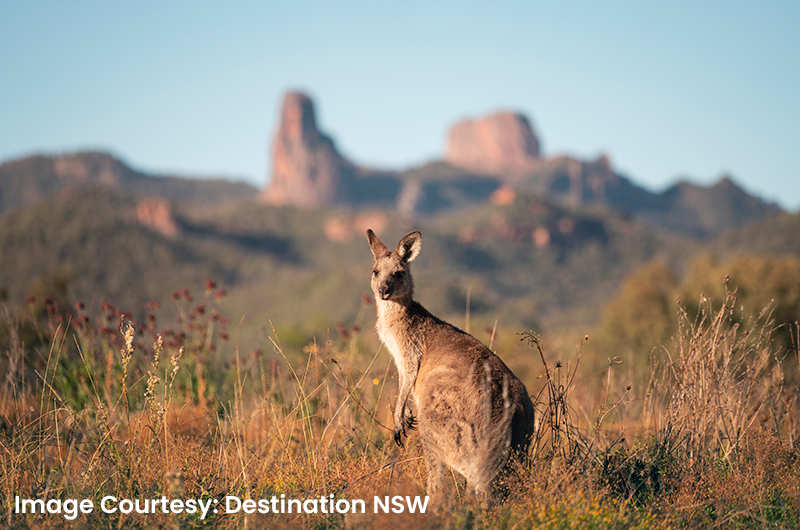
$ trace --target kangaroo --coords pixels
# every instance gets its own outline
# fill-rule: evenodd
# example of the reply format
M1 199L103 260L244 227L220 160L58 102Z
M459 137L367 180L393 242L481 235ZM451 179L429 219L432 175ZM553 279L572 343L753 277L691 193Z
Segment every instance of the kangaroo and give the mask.
M427 493L435 497L444 485L445 471L448 466L462 475L476 494L490 497L495 495L495 479L513 452L526 453L534 427L534 407L525 386L492 351L471 335L436 317L413 299L414 285L409 266L421 250L421 232L414 231L403 237L393 252L371 230L367 230L367 237L374 257L371 286L376 302L378 335L392 355L398 371L399 391L394 416L394 440L401 447L408 430L418 423L427 473ZM412 392L417 407L418 419L406 405Z

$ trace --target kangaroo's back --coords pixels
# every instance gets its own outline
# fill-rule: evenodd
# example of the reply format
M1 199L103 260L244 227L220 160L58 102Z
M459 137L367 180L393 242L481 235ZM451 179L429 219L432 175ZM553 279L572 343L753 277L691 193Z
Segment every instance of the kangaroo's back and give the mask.
M435 493L442 485L447 465L460 473L477 492L492 493L494 480L513 451L525 452L533 432L534 408L524 385L494 353L471 335L434 316L413 299L413 282L408 264L417 256L421 248L421 234L414 231L403 238L393 252L370 230L367 234L374 257L372 284L378 314L377 329L380 337L392 354L398 369L400 387L395 415L395 439L400 445L407 429L413 427L417 421L405 404L412 394L417 405L419 428L428 475L428 493Z

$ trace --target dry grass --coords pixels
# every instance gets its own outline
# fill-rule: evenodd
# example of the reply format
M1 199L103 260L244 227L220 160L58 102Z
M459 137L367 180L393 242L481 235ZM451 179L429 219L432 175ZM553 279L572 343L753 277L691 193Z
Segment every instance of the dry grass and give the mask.
M799 388L785 380L787 363L798 363L797 352L776 352L771 339L775 327L767 310L744 326L731 292L717 310L707 300L696 318L681 313L676 342L654 358L650 386L641 396L613 383L618 360L611 355L599 404L579 386L583 340L570 364L554 363L538 335L522 334L531 345L529 362L539 363L541 376L527 388L534 394L538 420L529 458L503 477L505 498L488 507L463 496L464 484L454 476L450 503L438 512L423 514L372 514L372 496L424 495L425 471L415 433L402 451L391 443L391 405L395 388L390 357L352 331L341 329L338 337L288 352L273 331L268 334L273 355L239 351L215 302L219 294L211 286L198 304L185 291L174 295L182 314L179 330L159 330L154 317L133 327L125 314L105 304L92 316L82 308L69 320L52 311L16 321L7 315L11 330L0 405L0 486L5 523L20 528L224 527L373 528L648 528L695 527L797 528L800 524L800 454L796 444L800 426ZM93 499L97 507L102 497L223 499L227 494L258 499L283 495L301 500L326 496L366 500L367 514L211 514L204 521L197 515L94 513L69 521L58 515L14 514L15 497L50 499ZM23 337L39 337L26 345Z

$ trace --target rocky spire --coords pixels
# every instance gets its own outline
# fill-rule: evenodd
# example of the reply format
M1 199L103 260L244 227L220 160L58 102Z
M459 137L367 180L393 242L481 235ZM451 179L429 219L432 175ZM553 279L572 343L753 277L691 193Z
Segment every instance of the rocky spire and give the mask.
M272 176L261 196L264 201L271 204L282 205L288 204L302 206L332 205L345 202L349 196L349 186L353 171L353 165L338 153L331 138L320 132L317 126L313 103L307 95L297 92L286 93L283 101L281 123L275 135L273 146Z

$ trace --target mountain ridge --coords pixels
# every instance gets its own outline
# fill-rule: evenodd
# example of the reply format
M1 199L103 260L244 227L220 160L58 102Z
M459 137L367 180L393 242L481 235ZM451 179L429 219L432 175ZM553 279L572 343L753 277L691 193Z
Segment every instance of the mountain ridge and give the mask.
M207 179L148 174L134 169L120 158L103 151L79 151L65 154L34 154L0 163L0 214L7 210L34 205L49 196L65 189L93 185L124 190L142 195L156 195L172 200L186 200L211 203L233 200L246 200L253 197L257 192L256 188L246 183L220 179Z
M267 203L305 207L333 206L360 207L377 205L394 208L408 215L431 215L447 209L472 206L486 202L501 187L539 195L575 206L600 206L615 209L657 228L701 239L715 236L727 228L740 226L783 212L779 206L747 193L728 176L710 187L679 182L661 192L649 191L614 170L609 157L602 156L592 162L562 155L547 158L540 153L540 142L527 117L522 113L505 111L460 121L451 127L443 159L401 171L367 169L341 155L332 139L318 128L312 98L298 92L290 92L283 99L281 117L273 141L273 174L264 187L262 197Z
M472 207L491 202L498 192L535 194L572 207L595 207L610 208L657 229L700 239L712 238L731 228L736 228L785 213L780 207L748 193L727 175L708 187L682 179L660 192L649 191L613 171L606 156L587 162L564 156L543 159L525 173L503 177L466 171L445 161L437 161L400 171L381 171L361 169L356 166L348 173L348 201L336 201L329 206L360 209L379 207L398 211L409 216L431 216L448 210ZM243 182L147 174L132 168L122 160L108 153L92 151L57 155L33 155L0 163L0 214L8 210L30 206L61 190L90 185L98 185L144 196L162 197L170 201L184 201L211 204L234 201L251 202L263 196L255 187Z
M535 194L573 207L596 207L612 209L657 229L704 241L726 231L784 213L776 204L746 192L728 174L710 186L695 185L683 179L659 192L648 190L615 170L608 155L589 161L563 155L547 157L541 153L539 138L527 116L517 111L502 111L459 121L451 127L443 159L401 170L367 168L347 159L337 149L334 140L317 126L314 101L303 92L288 92L282 100L280 121L271 142L273 174L261 190L243 182L179 177L144 173L109 153L93 151L51 155L33 155L0 163L0 212L32 204L61 189L93 183L168 200L207 203L258 200L275 206L363 208L385 208L410 216L431 216L453 209L473 207L518 193Z

